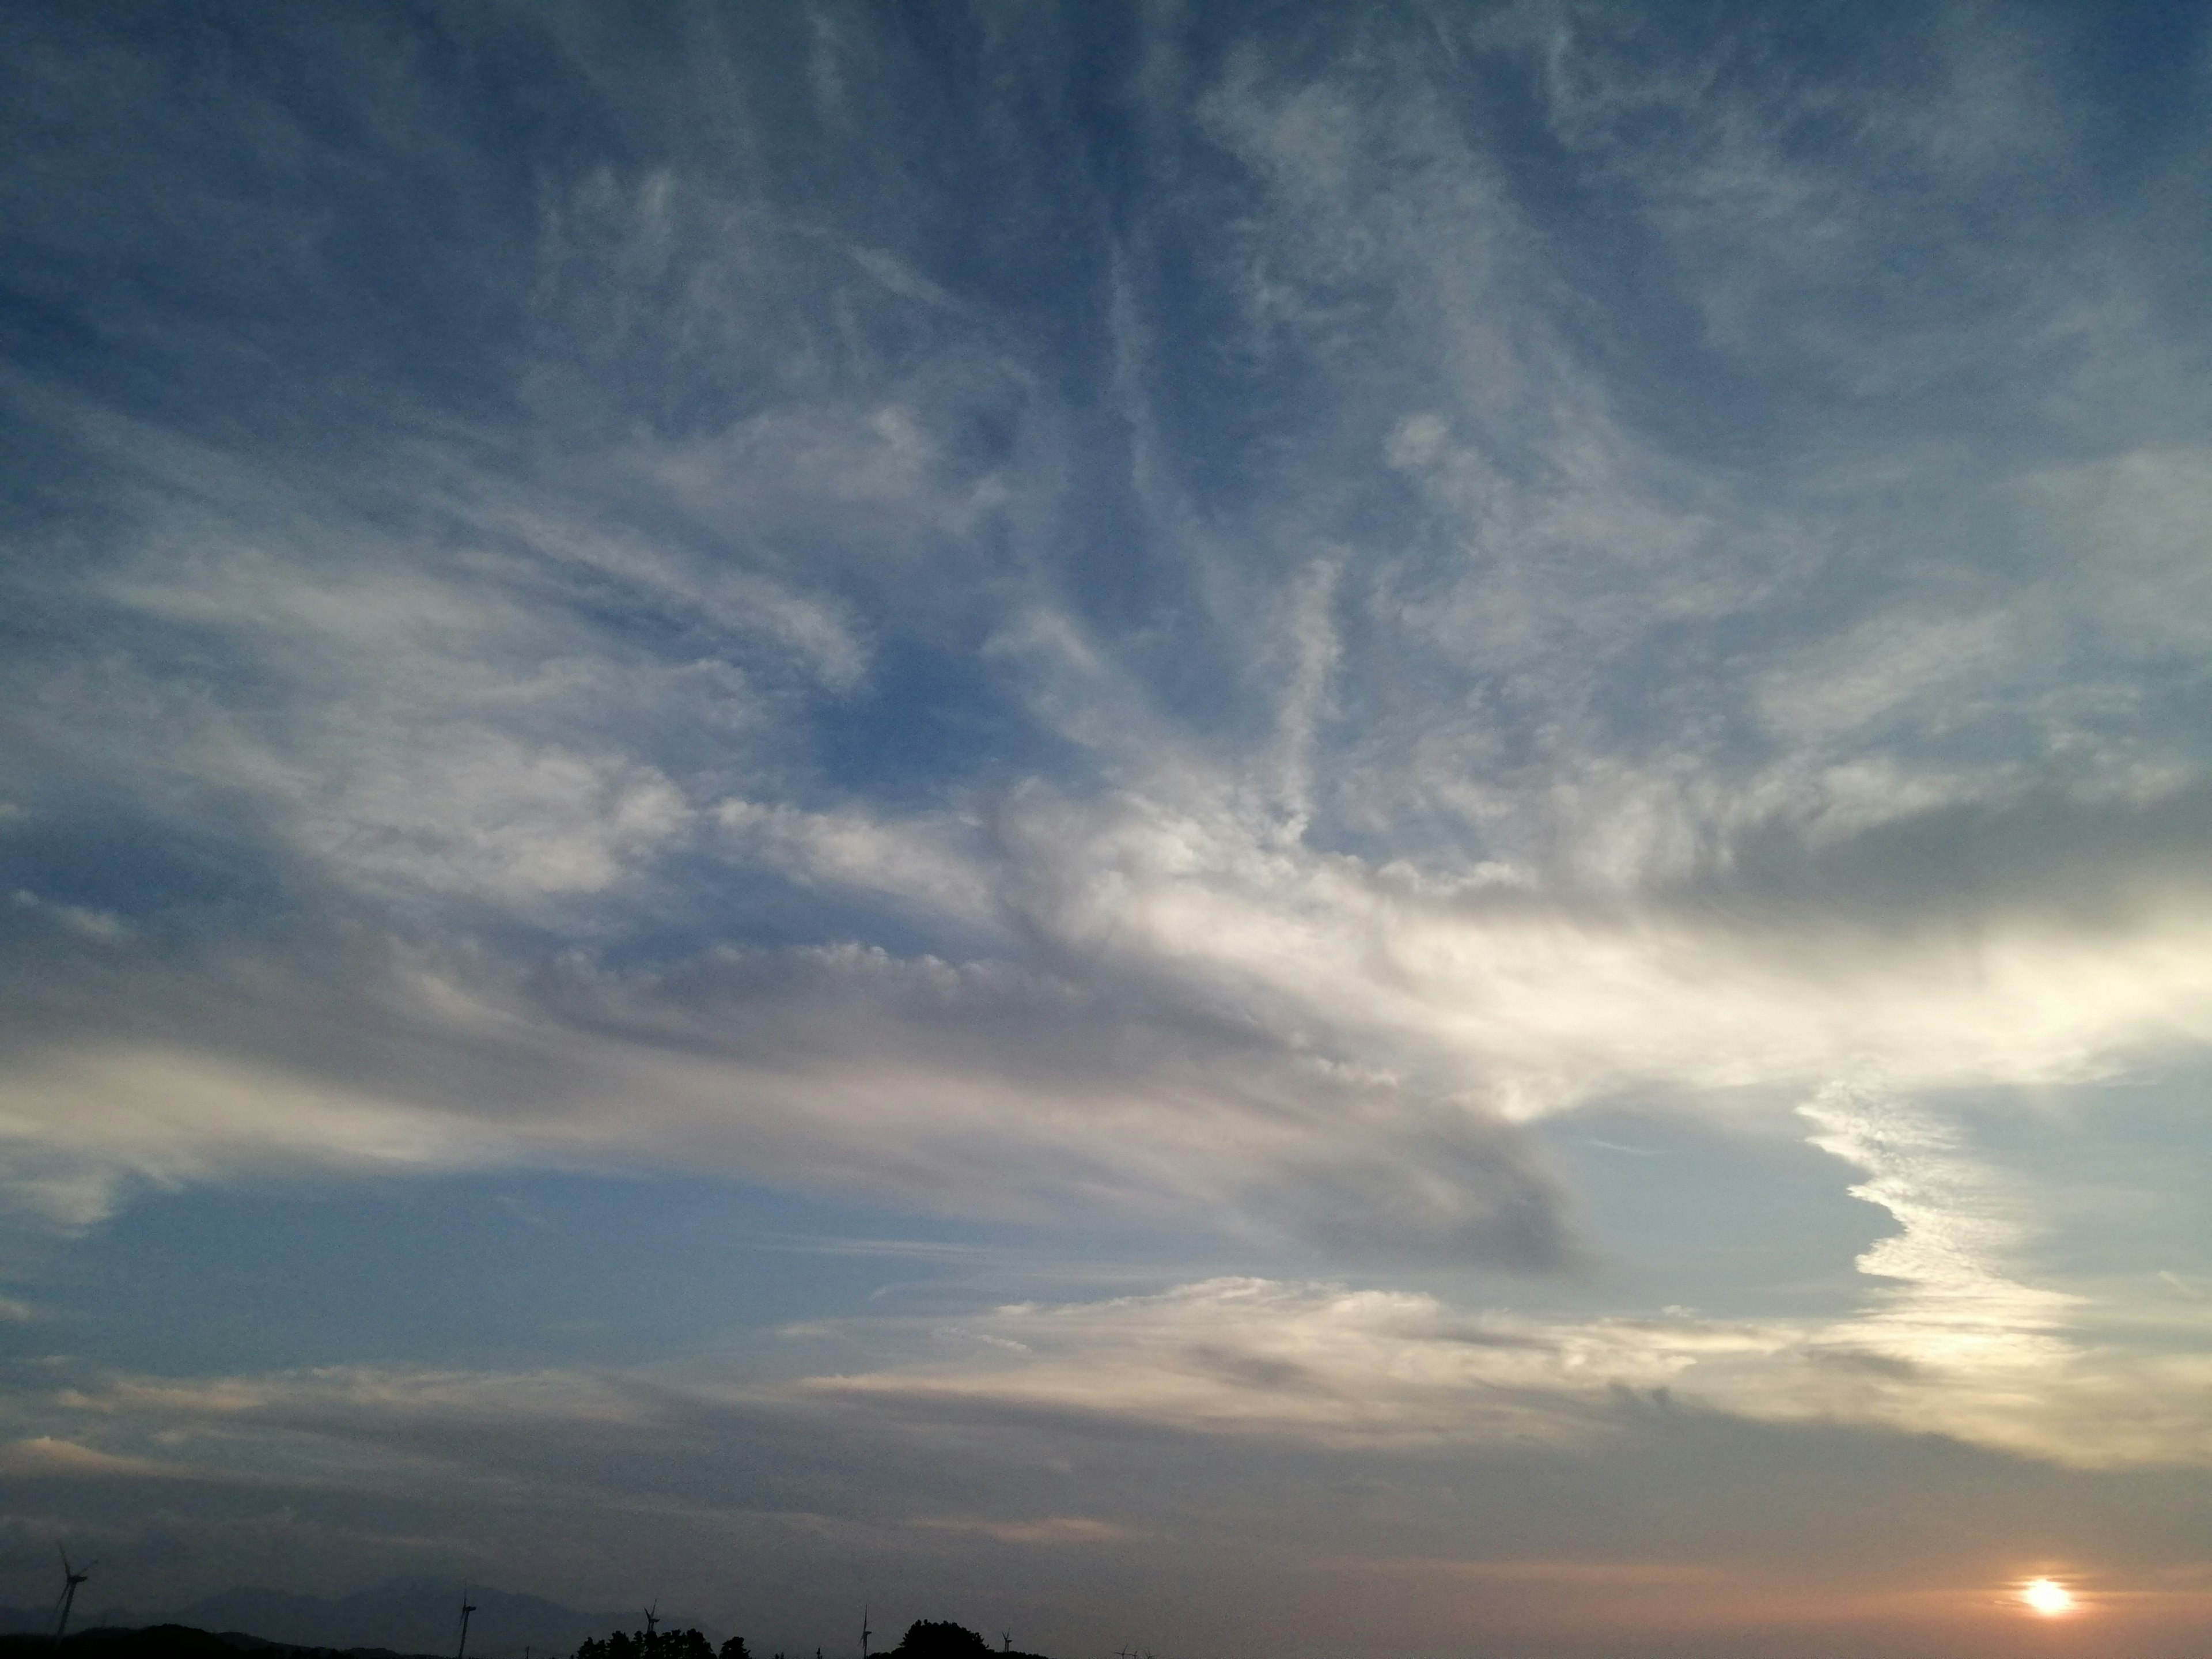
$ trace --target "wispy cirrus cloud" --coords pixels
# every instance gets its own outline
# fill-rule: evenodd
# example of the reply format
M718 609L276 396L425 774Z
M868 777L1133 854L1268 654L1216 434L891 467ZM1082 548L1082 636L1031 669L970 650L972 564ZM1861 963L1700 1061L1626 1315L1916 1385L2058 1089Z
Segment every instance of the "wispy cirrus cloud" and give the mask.
M119 788L135 836L185 823L351 927L409 936L390 968L374 945L325 960L328 1044L363 1001L495 1064L623 1079L632 1156L724 1135L732 1168L922 1168L970 1199L926 1145L979 1133L1128 1191L1334 1216L1334 1233L1471 1243L1490 1199L1388 1200L1440 1135L1532 1215L1551 1200L1501 1123L1629 1087L1807 1086L1871 1053L1911 1085L2081 1076L2146 1044L2201 1040L2189 841L2203 757L2172 705L2188 678L2176 593L2200 469L2185 449L2063 466L1996 457L1972 487L2014 535L1919 535L1939 451L1899 448L1881 483L1825 471L1835 434L1808 412L1790 430L1817 464L1725 468L1635 405L1592 340L1559 241L1574 205L1528 183L1516 145L1476 130L1426 46L1377 20L1329 70L1291 68L1258 38L1148 82L1148 167L1239 212L1184 295L1163 284L1173 215L1119 235L1110 364L1122 438L1097 451L1059 362L994 302L948 286L873 231L794 207L748 170L593 163L549 193L529 229L521 427L401 413L336 465L305 444L258 453L17 379L14 396L111 503L90 567L24 566L60 637L97 630L104 653L26 659L29 799ZM1688 45L1656 70L1645 32L1566 10L1474 27L1483 76L1537 75L1545 120L1703 297L1707 347L1735 374L1815 242L1854 265L1889 258L1937 209L2013 189L2042 58L1946 24L1932 73L1957 93L1940 122L1905 94L1821 94L1853 118L1817 153L1790 136L1813 107L1755 52ZM412 1082L382 1090L456 1157L585 1156L578 1110ZM1178 344L1205 295L1235 319L1228 381L1276 364L1312 395L1252 411L1252 458L1191 416L1202 388ZM295 1073L335 1103L343 1062L234 1017L198 1028L199 1066ZM56 1132L128 1063L108 1048L39 1061ZM161 1030L160 984L210 970L196 947L123 965ZM1012 1035L994 1005L1059 1007L1072 1065ZM143 1166L215 1172L246 1141L207 1125L198 1151L144 1152ZM901 980L962 986L941 1038L921 1039ZM340 1164L379 1136L271 1105L301 1157L323 1121ZM1902 155L1922 182L1909 202L1837 183ZM693 1100L719 1041L729 1109L711 1133ZM1795 314L1757 351L1820 355L1815 318ZM2100 896L2094 921L2047 915L2055 876ZM659 960L635 969L529 966L568 948ZM1282 1173L1356 1167L1381 1130L1385 1178ZM2094 542L2101 575L2085 609L2071 549ZM1996 330L2039 278L2009 264ZM1132 1111L1174 1156L1144 1154L1117 1129ZM1907 918L1940 889L1955 933ZM1292 1120L1310 1156L1256 1154ZM1735 227L1725 260L1702 257L1708 222ZM1903 361L1918 348L1859 332L1874 359ZM849 1109L797 1103L825 1075Z
M1960 1091L2028 1122L2036 1093L2191 1066L2212 1042L2205 687L2206 333L2189 210L2207 171L2191 34L1954 7L1886 22L1541 6L872 15L833 6L670 8L652 26L588 8L284 15L261 31L34 5L0 92L0 130L30 162L0 184L10 467L0 716L0 1134L8 1203L50 1237L121 1235L136 1200L316 1179L493 1171L665 1179L1155 1245L1178 1261L940 1292L957 1310L808 1316L853 1363L667 1371L371 1364L193 1380L56 1358L18 1392L17 1474L84 1455L271 1473L384 1539L408 1490L586 1508L618 1492L714 1534L1100 1559L1303 1522L1248 1495L1353 1465L1384 1491L1419 1459L1644 1468L1655 1506L1695 1486L1657 1449L1698 1438L1832 1468L1914 1435L2018 1480L2151 1481L2205 1461L2198 1328L2142 1300L2203 1278L2175 1228L2069 1273L2039 1255L2063 1203L2119 1214L2083 1171L2028 1177L1961 1127ZM1594 1197L1547 1121L1628 1109L1735 1146L1810 1139L1895 1233L1806 1231L1832 1279L1708 1316L1698 1282L1607 1307L1620 1256L1666 1255L1668 1156ZM1499 1542L1489 1515L1468 1559L1649 1570L1624 1535ZM1079 1449L1103 1443L1166 1492L1185 1457L1229 1494L1182 1514Z

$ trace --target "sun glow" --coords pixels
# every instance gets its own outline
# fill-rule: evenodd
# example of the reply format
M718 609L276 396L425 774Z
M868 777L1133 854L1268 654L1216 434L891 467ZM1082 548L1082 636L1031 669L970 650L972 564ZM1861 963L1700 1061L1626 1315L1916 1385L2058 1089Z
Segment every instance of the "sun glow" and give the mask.
M2073 1611L2075 1606L2075 1599L2069 1591L2058 1583L2047 1577L2039 1577L2026 1583L2020 1592L2021 1599L2035 1613L2046 1617L2054 1616Z

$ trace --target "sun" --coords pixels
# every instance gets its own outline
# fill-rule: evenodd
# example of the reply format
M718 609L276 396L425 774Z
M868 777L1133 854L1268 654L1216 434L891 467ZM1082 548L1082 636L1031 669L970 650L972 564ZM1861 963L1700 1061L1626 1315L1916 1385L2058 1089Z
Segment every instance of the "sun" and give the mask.
M2037 1613L2047 1617L2055 1616L2072 1611L2075 1606L2075 1598L2064 1586L2048 1577L2039 1577L2027 1583L2020 1591L2021 1600Z

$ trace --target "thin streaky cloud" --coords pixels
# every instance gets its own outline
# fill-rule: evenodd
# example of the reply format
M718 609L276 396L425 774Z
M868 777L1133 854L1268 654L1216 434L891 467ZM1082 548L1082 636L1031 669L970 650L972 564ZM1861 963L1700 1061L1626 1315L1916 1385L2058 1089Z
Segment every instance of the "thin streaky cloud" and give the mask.
M854 5L99 9L9 0L0 195L0 1577L61 1530L144 1566L130 1605L183 1604L228 1568L337 1589L388 1569L632 1597L639 1561L762 1562L755 1650L804 1651L854 1574L988 1625L994 1562L1036 1574L1036 1652L1089 1651L1114 1606L1160 1609L1160 1651L1617 1650L1634 1602L1700 1653L1777 1647L1745 1607L1833 1650L1972 1655L2018 1645L2002 1585L2074 1571L2118 1651L2185 1650L2123 1600L2194 1562L2207 1441L2199 1116L2212 1025L2206 514L2212 502L2205 9L1939 7L1887 18L1747 7Z

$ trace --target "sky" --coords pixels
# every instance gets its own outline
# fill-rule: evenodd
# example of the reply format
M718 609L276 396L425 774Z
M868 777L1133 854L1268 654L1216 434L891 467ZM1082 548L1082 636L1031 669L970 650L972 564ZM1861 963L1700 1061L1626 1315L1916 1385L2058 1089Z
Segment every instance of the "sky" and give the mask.
M2194 5L736 0L648 4L0 0L0 1602L50 1601L56 1541L102 1565L83 1601L159 1609L239 1584L333 1595L407 1578L660 1610L795 1654L948 1618L1058 1659L1316 1659L2181 1656L2212 1620L2212 7ZM2075 1599L2046 1618L2019 1595L2044 1577Z

